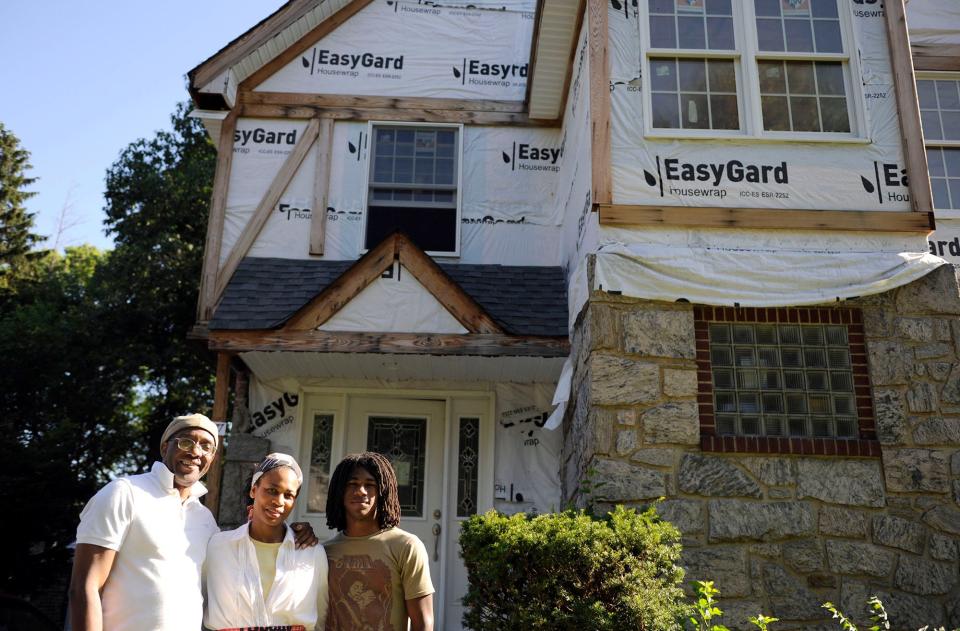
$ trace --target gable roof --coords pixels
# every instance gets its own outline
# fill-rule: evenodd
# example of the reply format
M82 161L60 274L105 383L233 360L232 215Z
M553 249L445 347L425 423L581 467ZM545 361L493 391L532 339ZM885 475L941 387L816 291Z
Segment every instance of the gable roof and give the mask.
M213 330L274 329L283 326L290 318L343 275L355 262L348 261L299 260L249 257L241 261L208 328ZM509 334L523 336L567 337L567 313L566 282L562 268L442 263L438 266L491 316L495 322Z

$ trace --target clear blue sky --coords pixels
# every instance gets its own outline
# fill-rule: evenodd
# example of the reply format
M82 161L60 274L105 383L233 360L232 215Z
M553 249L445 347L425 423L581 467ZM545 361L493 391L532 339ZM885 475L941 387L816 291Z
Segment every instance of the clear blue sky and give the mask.
M0 0L0 119L30 153L37 196L28 202L29 211L36 212L36 232L53 237L62 207L68 206L67 220L74 225L61 236L59 247L89 242L104 249L112 245L102 230L104 177L107 169L130 142L169 127L169 117L178 102L188 98L184 74L282 5L284 0L11 0ZM54 246L52 238L45 246Z

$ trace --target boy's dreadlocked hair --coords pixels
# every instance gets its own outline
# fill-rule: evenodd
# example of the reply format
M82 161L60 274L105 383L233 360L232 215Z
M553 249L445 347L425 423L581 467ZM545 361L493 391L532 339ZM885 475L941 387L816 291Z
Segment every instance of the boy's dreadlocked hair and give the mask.
M398 498L398 483L392 466L386 456L373 452L364 452L346 456L337 466L332 476L326 502L326 513L327 527L339 531L345 531L347 525L344 501L348 482L356 468L362 468L369 472L377 482L378 490L376 505L377 517L380 528L394 527L400 522L401 511Z

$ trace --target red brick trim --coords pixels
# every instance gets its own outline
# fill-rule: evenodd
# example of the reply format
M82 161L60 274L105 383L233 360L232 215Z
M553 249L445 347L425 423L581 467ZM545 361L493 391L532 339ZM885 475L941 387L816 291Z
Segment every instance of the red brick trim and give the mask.
M881 457L880 444L876 436L876 425L867 359L862 313L859 309L842 307L760 308L719 307L694 305L694 315L699 411L701 434L701 450L712 452L829 455L861 457ZM830 324L847 326L859 426L859 439L763 436L717 436L713 402L713 389L709 342L709 326L710 322L757 323Z

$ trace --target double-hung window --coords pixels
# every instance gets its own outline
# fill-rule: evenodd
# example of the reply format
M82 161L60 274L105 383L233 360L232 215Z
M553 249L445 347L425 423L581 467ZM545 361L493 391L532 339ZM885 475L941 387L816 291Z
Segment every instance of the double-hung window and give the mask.
M939 217L960 217L960 76L953 74L923 75L916 82L930 179L933 195L933 201Z
M861 137L862 99L852 78L856 75L851 19L846 3L839 0L641 0L644 87L649 97L645 102L646 130L650 136L695 137L753 137L810 140L836 140Z
M461 129L459 125L421 125L372 123L369 181L366 209L364 247L370 249L395 230L403 231L424 250L434 255L455 255L459 254L460 197L459 190Z

